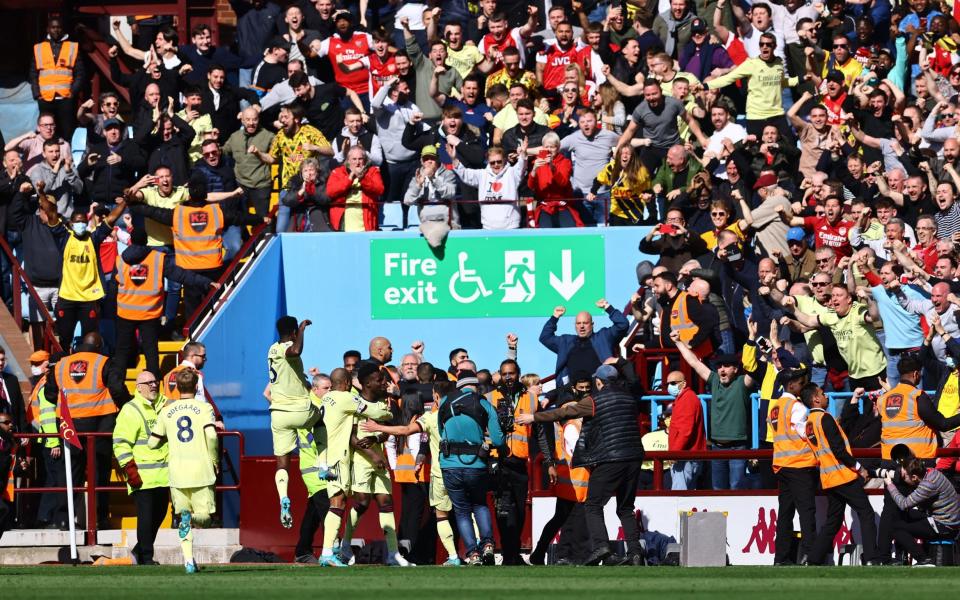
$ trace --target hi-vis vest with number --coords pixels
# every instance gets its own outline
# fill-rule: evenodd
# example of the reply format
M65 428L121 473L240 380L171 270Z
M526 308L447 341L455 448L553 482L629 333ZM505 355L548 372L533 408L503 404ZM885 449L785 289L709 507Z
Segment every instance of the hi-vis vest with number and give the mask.
M580 432L582 423L582 419L574 419L564 423L562 427L559 423L554 423L555 437L555 448L558 459L556 464L557 476L557 483L555 487L555 493L557 497L565 500L582 503L586 501L589 478L589 470L583 467L571 468L572 454L567 451L564 433L568 428L575 430L578 437Z
M78 56L78 43L65 40L61 45L59 55L54 58L52 45L50 41L46 40L34 45L34 55L35 65L38 75L38 85L41 98L46 101L52 101L58 96L64 98L71 98L71 86L74 76L74 69Z
M892 448L897 444L905 444L917 458L934 458L938 446L936 434L918 415L917 400L922 392L913 386L901 383L885 393L878 401L878 408L882 424L881 437L881 459L890 459Z
M822 419L827 418L834 418L820 409L809 413L806 426L807 441L810 445L818 461L821 486L824 490L839 486L854 480L858 477L856 473L838 460L830 447L822 428ZM842 429L838 426L846 451L850 453L850 446L846 436Z
M57 365L55 373L57 384L66 397L71 416L75 419L113 414L119 411L102 381L107 358L100 354L82 351L62 358Z
M180 205L173 209L173 222L172 226L176 264L184 269L195 270L217 269L223 265L222 231L224 227L224 217L221 208L214 204L208 204L201 207Z
M811 448L803 438L793 430L791 419L792 412L795 404L799 402L796 398L785 396L772 402L768 415L768 422L774 433L773 442L773 470L777 473L782 467L793 468L808 468L817 467L818 461Z
M158 318L163 314L165 295L163 280L164 254L153 249L141 263L131 265L124 262L122 258L118 259L117 315L124 319L136 321L145 321Z
M515 423L514 430L506 435L505 443L509 451L509 455L515 458L525 460L530 457L529 445L532 432L532 425L522 425ZM524 413L534 414L536 410L537 400L531 393L524 393L518 399L514 411L514 417ZM503 396L499 389L495 389L486 396L488 400L495 409Z
M63 299L80 302L93 302L104 297L104 288L99 271L99 257L90 235L86 235L82 240L70 231L63 253L62 276L59 291L59 297Z

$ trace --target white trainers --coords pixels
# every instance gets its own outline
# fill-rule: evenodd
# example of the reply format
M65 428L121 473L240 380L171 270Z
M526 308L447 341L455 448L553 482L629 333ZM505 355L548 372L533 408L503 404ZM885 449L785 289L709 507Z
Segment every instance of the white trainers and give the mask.
M407 560L398 552L396 552L387 555L386 562L386 566L392 566L409 567L416 566L415 564Z

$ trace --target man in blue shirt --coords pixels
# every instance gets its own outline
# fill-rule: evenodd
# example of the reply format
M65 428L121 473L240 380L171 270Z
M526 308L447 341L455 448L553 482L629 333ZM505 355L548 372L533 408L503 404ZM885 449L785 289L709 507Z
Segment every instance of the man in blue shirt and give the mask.
M446 397L441 403L438 413L440 436L440 464L444 483L453 505L458 529L466 551L466 565L494 564L493 528L490 512L486 502L486 494L489 489L487 467L490 445L502 446L505 439L497 419L497 413L491 404L479 394L475 362L465 359L457 365L457 390ZM479 544L474 533L473 520L475 518L480 536ZM484 442L489 435L490 444Z
M901 354L921 348L923 341L923 332L920 326L920 316L904 309L899 302L897 294L887 289L887 285L894 281L898 281L903 274L902 266L894 262L887 262L879 269L879 276L872 271L872 266L864 265L869 269L866 273L866 277L871 286L870 291L877 304L878 311L884 324L882 345L887 356L887 378L890 386L895 386L899 381L899 373L897 367ZM911 299L923 299L926 297L911 287L903 287L903 292Z

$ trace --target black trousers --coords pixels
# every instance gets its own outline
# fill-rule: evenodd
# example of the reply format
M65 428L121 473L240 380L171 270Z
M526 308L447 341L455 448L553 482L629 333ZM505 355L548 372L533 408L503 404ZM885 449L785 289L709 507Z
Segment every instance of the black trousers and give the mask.
M4 499L0 498L0 538L2 538L3 534L12 527L13 521L13 504L8 502Z
M153 560L154 554L154 544L157 534L162 522L166 516L170 499L169 489L165 487L143 489L132 492L131 496L135 503L137 511L137 542L132 551L133 556L138 564L145 564Z
M908 511L904 511L894 517L891 524L893 537L897 544L905 550L916 560L924 560L928 558L928 554L924 549L922 544L917 543L916 539L925 540L935 540L941 537L928 521L927 516L918 510L913 509ZM953 532L943 537L952 538L957 534Z
M537 564L542 564L543 557L549 545L561 530L576 506L576 502L560 498L556 498L555 513L545 525L531 555L531 560Z
M588 557L589 539L585 517L585 507L583 503L576 503L560 531L560 538L557 549L557 559L566 559L576 564L580 564Z
M800 555L809 557L816 537L816 518L815 495L819 477L817 468L781 468L775 475L778 485L778 514L776 528L775 557L774 563L793 562L793 557L789 556L791 547L794 514L799 512L799 518L801 534Z
M81 336L98 329L100 311L99 302L80 302L59 298L55 309L57 335L62 348L67 352L72 346L74 331L78 322L81 324Z
M262 188L254 188L243 186L242 185L246 199L248 208L252 206L257 216L265 217L269 209L270 197L272 191L270 187Z
M56 124L56 131L59 136L67 140L70 139L76 126L76 108L74 99L70 98L58 98L52 101L48 101L41 99L37 100L38 108L40 113L52 113Z
M591 470L587 498L584 506L586 523L590 537L591 551L609 548L609 540L603 514L603 507L612 495L617 498L616 512L623 528L628 554L640 554L639 532L634 514L635 499L641 462L637 460L599 464Z
M326 514L330 506L329 499L326 489L321 489L309 498L301 523L298 541L296 546L294 556L300 556L308 554L313 554L313 541L316 533L323 523Z
M146 369L159 378L161 375L159 371L159 352L158 347L161 328L161 317L144 321L135 321L117 317L117 339L113 363L116 369L121 370L121 376L125 377L125 371L130 365L130 358L136 355L137 343L137 333L139 330L139 349L145 355Z
M421 482L417 483L401 483L401 513L398 528L398 537L400 541L406 540L410 546L408 556L415 564L433 564L431 556L435 557L435 549L436 535L435 520L431 525L428 512L429 504L429 483ZM431 543L434 547L430 549Z
M833 541L843 522L845 508L849 505L858 517L863 547L862 561L877 560L877 553L875 515L864 489L862 479L858 478L845 484L824 490L828 498L826 519L816 539L810 557L810 564L824 564L828 552L832 550Z
M879 521L877 542L879 557L885 561L891 559L892 545L895 539L894 528L896 523L909 520L907 512L900 509L888 491L884 487L884 502ZM905 498L914 490L904 483L898 474L894 479L894 485ZM901 548L908 549L900 543Z
M94 443L95 453L95 473L97 486L105 486L109 484L112 465L112 441L110 437L98 437ZM77 433L100 432L113 433L117 414L110 414L94 417L73 418ZM79 450L70 444L63 445L71 452L73 482L75 487L85 483L86 463L86 438L80 438L84 450ZM109 512L109 503L110 492L97 492L96 497L98 522L107 519Z
M529 484L525 460L513 459L501 460L499 475L495 479L495 494L508 494L513 502L515 509L510 516L502 516L497 512L496 519L504 565L519 565L524 564L520 556L521 544L521 535L524 528L526 516L526 505Z
M184 307L184 324L186 324L210 289L208 286L203 286L183 285ZM215 269L199 270L192 271L195 273L213 280L217 280L223 272L223 266Z
M68 518L66 504L66 495L62 492L43 492L41 498L37 516L38 520L59 525L66 525ZM49 487L65 487L65 468L62 450L59 458L54 459L51 455L51 449L44 446L42 450L45 472L44 486Z

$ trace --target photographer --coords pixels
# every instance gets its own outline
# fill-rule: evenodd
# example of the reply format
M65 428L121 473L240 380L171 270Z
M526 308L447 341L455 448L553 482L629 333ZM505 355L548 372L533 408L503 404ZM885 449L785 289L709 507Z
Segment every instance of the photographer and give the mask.
M544 463L552 480L556 479L557 473L551 450L543 426L522 423L518 419L525 414L534 414L538 408L537 398L519 382L519 367L514 359L506 359L501 363L499 371L500 381L496 388L484 396L494 408L500 428L506 436L505 449L495 452L497 460L491 463L497 523L504 565L524 565L520 555L520 540L525 522L528 487L528 461L537 454L531 451L531 434L536 432L537 444L545 457Z
M440 464L444 483L454 507L459 534L466 550L466 564L471 565L493 565L495 560L492 522L486 500L488 488L487 463L491 446L484 442L487 434L493 446L503 446L505 438L497 419L497 414L492 405L477 393L476 364L465 359L457 365L457 392L449 394L439 407L438 418L440 437ZM479 544L474 533L474 519L480 534Z
M897 470L903 483L912 490L904 497L889 472L885 478L887 492L902 512L897 514L892 523L893 537L916 561L914 566L935 566L918 540L954 539L960 527L960 500L951 482L938 469L927 469L923 460L914 457L906 460Z
M684 263L707 252L707 245L699 235L693 234L687 229L687 223L680 209L670 208L666 214L666 223L651 228L639 244L639 251L644 254L661 257L656 265L665 267L670 271L674 273L678 272Z

